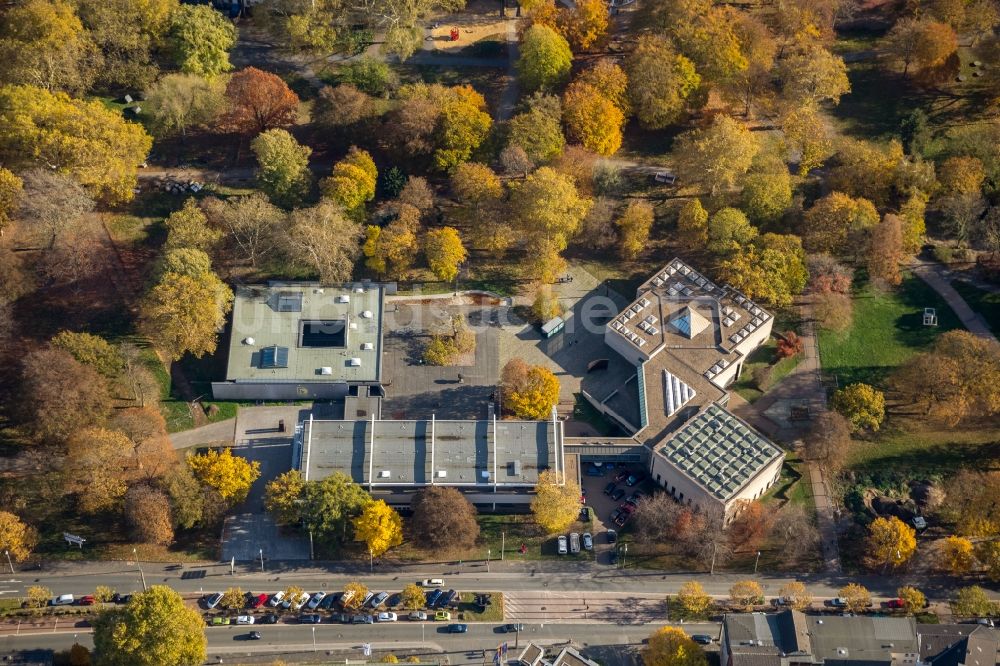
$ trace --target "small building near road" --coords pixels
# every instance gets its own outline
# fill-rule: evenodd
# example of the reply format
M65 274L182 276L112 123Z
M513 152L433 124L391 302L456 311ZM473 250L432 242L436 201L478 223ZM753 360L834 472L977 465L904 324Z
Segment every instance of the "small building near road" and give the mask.
M211 383L215 400L301 400L342 398L365 386L365 392L381 393L383 285L372 283L332 286L309 283L272 283L236 287L225 381Z

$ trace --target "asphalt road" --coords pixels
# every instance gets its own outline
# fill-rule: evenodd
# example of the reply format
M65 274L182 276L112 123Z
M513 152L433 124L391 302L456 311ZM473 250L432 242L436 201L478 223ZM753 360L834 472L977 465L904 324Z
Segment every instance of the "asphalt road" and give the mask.
M245 640L250 627L210 627L206 629L209 659L214 661L218 656L319 651L349 652L356 651L359 658L362 643L370 643L374 651L418 649L447 654L450 663L482 662L481 651L495 649L502 641L507 641L509 650L514 650L515 635L496 633L494 624L470 624L466 634L446 634L441 624L400 622L392 624L354 626L321 624L315 627L315 646L313 626L271 625L256 627L263 637L258 641ZM529 641L550 645L571 641L577 647L597 649L603 646L639 646L657 625L642 624L628 625L594 624L526 624L517 638L521 648ZM88 647L93 646L88 629L62 630L0 636L0 655L15 650L44 648L57 650L68 649L75 641ZM718 638L719 626L714 623L684 624L684 629L692 634L708 634Z

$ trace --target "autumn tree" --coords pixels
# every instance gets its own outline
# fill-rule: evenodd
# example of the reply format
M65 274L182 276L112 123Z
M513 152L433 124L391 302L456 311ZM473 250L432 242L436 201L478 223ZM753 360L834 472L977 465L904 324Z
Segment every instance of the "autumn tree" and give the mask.
M806 586L801 581L793 581L783 585L778 592L779 597L785 605L795 610L804 611L809 608L812 602L812 598L808 593Z
M36 530L22 521L16 514L6 511L0 511L0 549L9 554L12 559L19 561L23 561L27 559L38 542L38 534Z
M760 140L739 122L725 115L718 115L711 126L689 131L679 136L674 153L679 167L683 172L691 174L710 189L713 196L722 188L732 188L749 169L754 158L760 149Z
M916 550L915 530L894 516L888 518L878 517L870 524L867 542L867 554L869 565L874 568L881 567L897 567L907 562Z
M433 158L436 169L449 171L461 163L467 161L488 136L492 122L483 96L469 85L449 86L419 83L405 86L399 91L402 100L427 103L433 111L433 129L429 137L433 150Z
M941 547L939 565L943 570L956 575L960 575L968 572L975 562L975 557L973 544L968 538L953 535L946 538Z
M94 628L93 635L96 663L101 666L156 666L169 663L178 666L196 666L205 662L207 641L204 632L205 622L200 613L186 604L180 594L166 586L153 585L146 591L134 594L128 604L113 607L97 615L93 622Z
M556 23L560 33L569 43L573 50L587 50L603 39L607 32L609 24L609 13L607 5L601 0L581 0L568 9L561 10L557 15Z
M410 502L413 514L411 522L415 542L427 549L447 547L470 547L474 545L479 535L479 526L476 520L476 509L463 494L454 488L439 486L430 486L419 491Z
M225 318L232 306L233 292L211 271L197 276L165 273L144 298L142 305L142 327L150 338L174 360L178 360L188 352L197 358L215 351L219 334L225 323Z
M702 618L711 607L713 603L712 597L706 593L702 585L696 581L688 581L681 585L677 595L677 600L683 610L689 618Z
M285 221L284 213L268 201L267 197L258 191L253 194L225 199L210 198L204 201L203 206L211 227L224 231L223 239L229 247L231 253L255 266L272 252L276 243L278 227Z
M372 225L366 226L366 235L362 248L362 252L366 258L366 266L380 275L400 275L412 265L419 248L418 239L420 212L408 204L400 204L395 218L383 227Z
M763 589L759 583L753 580L742 580L734 583L729 590L730 599L733 604L745 612L750 612L754 606L763 602Z
M907 76L911 66L919 72L943 65L957 50L957 36L954 30L947 24L929 19L909 18L902 18L895 24L882 41L882 46L889 58L896 63L901 64L903 76Z
M996 604L992 602L984 589L975 585L959 589L954 598L950 603L953 614L960 617L981 617L993 615L996 609Z
M526 109L511 118L508 123L508 145L521 147L533 163L542 164L550 161L562 153L565 143L561 122L563 114L561 102L557 96L536 93L526 100Z
M686 248L693 250L700 250L708 244L708 227L709 215L702 205L699 199L695 198L684 202L679 212L677 221L678 241Z
M359 582L349 582L344 587L344 599L350 594L350 598L343 602L345 609L352 609L356 610L360 609L364 600L368 593L368 588L363 584Z
M853 304L850 296L844 293L829 291L817 293L813 300L813 314L817 323L821 328L834 331L844 331L851 327L853 320Z
M152 130L157 137L163 137L179 133L182 139L186 137L188 128L212 124L222 113L225 107L225 81L220 77L207 79L196 74L175 73L164 76L151 85L146 92L146 98Z
M705 653L680 627L666 626L655 631L649 638L645 646L641 651L643 663L649 666L704 666L708 663Z
M470 162L457 166L451 178L451 189L459 204L457 215L463 222L471 227L471 239L475 247L483 248L495 254L502 254L514 242L514 233L503 213L503 201L504 191L499 178L488 166Z
M182 5L172 14L168 32L169 42L175 59L182 72L202 76L207 78L233 69L229 59L229 52L236 44L237 33L235 26L220 13L211 7L199 5Z
M60 0L30 0L8 8L0 25L0 82L4 83L33 85L48 90L59 90L78 94L89 88L96 74L93 64L97 57L94 46L74 8L73 3Z
M221 498L232 505L240 503L246 498L253 483L260 475L260 462L251 461L241 456L233 456L231 448L227 447L219 451L210 448L206 453L188 456L187 463L194 475L202 484L211 488L218 492Z
M421 214L426 214L434 208L434 192L426 178L415 176L411 176L406 179L406 183L400 191L397 197L397 201L401 204L409 204L421 212Z
M97 371L76 361L68 352L52 348L35 350L26 354L22 362L21 392L32 397L25 406L26 412L25 417L38 441L62 442L75 433L101 423L106 419L111 407L111 400L106 381Z
M209 224L208 218L194 197L189 197L181 208L172 212L163 223L168 231L165 249L174 249L184 247L198 249L208 252L215 248L223 236L223 232Z
M916 588L911 586L903 586L897 589L897 597L902 600L904 609L909 614L914 614L927 606L926 597L923 592Z
M139 484L128 489L124 497L124 514L131 529L133 538L138 542L168 545L173 541L174 537L169 500L164 492L145 484Z
M926 230L926 224L925 217L928 199L926 194L918 190L913 190L901 205L898 214L902 222L902 241L903 251L908 255L914 255L919 251L924 241Z
M558 473L553 470L546 470L539 474L538 482L535 489L536 493L531 503L531 510L537 524L548 534L553 534L564 531L578 518L580 511L580 488L574 479L565 479L560 483Z
M707 237L708 241L708 249L715 254L724 255L734 253L745 247L758 236L758 230L751 225L745 214L739 209L727 207L717 210L708 221Z
M524 32L520 46L520 57L517 64L520 80L526 90L551 89L560 85L568 79L571 67L572 53L567 40L550 27L542 24L534 24Z
M299 144L292 135L283 129L272 129L261 133L250 144L259 164L257 177L262 189L275 203L289 208L298 204L307 193L311 185L311 173L308 167L308 158L312 151L310 147Z
M20 230L24 237L44 248L53 249L57 243L67 241L75 243L87 228L93 226L93 219L90 215L96 204L84 187L68 175L41 168L32 168L22 173L22 194L16 217L21 221Z
M776 168L763 171L754 171L745 176L742 193L742 209L756 225L769 225L778 222L792 204L792 192L791 177L786 167L779 163Z
M901 283L902 277L899 266L903 259L903 242L901 217L891 214L886 214L881 222L873 228L869 245L867 266L869 278L876 282L894 286Z
M866 588L859 584L854 583L850 583L838 590L838 597L844 600L846 610L855 613L861 613L871 605L871 594Z
M0 167L0 236L1 238L5 230L10 224L12 216L17 209L23 192L23 182L21 178L8 169Z
M287 126L295 123L297 119L299 99L283 80L276 75L253 67L248 67L232 75L227 83L225 95L228 100L229 109L224 118L225 126L247 135L254 135L270 129Z
M651 129L662 128L679 120L692 100L701 83L701 78L690 60L682 55L677 54L668 40L660 35L646 34L639 36L636 46L624 63L628 76L628 98L637 118L644 127Z
M323 196L338 204L349 214L357 217L363 214L364 204L374 198L377 184L378 172L370 154L353 146L346 156L334 165L331 175L321 181L320 188Z
M799 104L806 102L818 103L827 102L837 103L842 95L847 94L851 89L846 66L842 58L833 54L821 45L812 40L803 40L779 62L777 68L784 98Z
M311 110L311 121L326 132L345 134L376 114L375 102L369 94L348 83L343 83L337 86L324 86L319 92Z
M616 106L627 119L631 114L631 104L629 98L628 76L622 68L610 59L602 59L581 72L575 81L589 85L596 89Z
M885 401L883 393L866 384L856 383L847 386L835 392L831 401L832 407L850 421L855 430L866 429L877 432L885 416Z
M589 150L601 155L612 155L620 148L622 139L622 129L625 119L620 109L598 89L586 83L577 81L571 84L564 93L563 102L563 118L570 139L581 144Z
M646 248L649 241L650 232L654 221L654 213L652 205L645 201L640 200L631 203L622 215L615 222L620 234L620 251L623 258L629 260L634 260Z
M739 43L740 53L746 61L746 67L739 69L723 82L722 90L724 97L741 105L744 117L750 117L755 104L767 105L773 93L773 69L778 49L778 45L768 26L761 20L749 12L736 12L734 16L733 30Z
M439 229L431 230L426 234L424 242L424 249L430 269L438 279L447 282L455 280L458 274L459 267L468 256L458 231L451 227L444 227Z
M774 520L772 528L772 537L781 547L783 555L791 561L795 561L811 557L816 553L819 546L819 534L814 522L814 516L808 514L801 506L786 504L778 513Z
M288 224L283 230L282 245L287 255L295 265L311 269L323 283L348 282L351 278L355 261L360 255L360 244L364 233L362 225L344 215L339 205L332 201L321 201L317 206L295 210L288 216Z
M899 182L902 166L905 162L901 143L894 139L884 143L873 142L842 137L838 142L835 163L830 170L828 178L832 189L843 192L855 197L863 197L880 206L887 204Z
M286 525L298 523L301 519L301 505L305 482L301 473L294 469L279 475L266 484L264 495L264 507L274 518L277 523Z
M128 482L136 473L132 442L122 433L102 428L87 428L72 435L67 442L67 455L64 469L67 473L66 490L77 494L79 507L82 512L90 514L119 508L128 487Z
M414 583L409 583L402 589L400 597L400 603L404 609L414 611L423 609L426 604L426 596L422 587Z
M836 474L843 466L851 450L851 425L845 417L835 411L825 411L817 416L804 442L806 456L813 460L819 461L829 473Z
M53 596L50 588L38 585L31 585L26 590L26 598L24 603L30 608L43 608Z
M93 368L106 377L113 377L122 370L122 358L117 348L99 336L83 332L74 332L63 330L53 337L50 343L54 348L61 349L68 352L78 361Z
M372 500L369 494L346 475L338 472L317 481L309 482L305 487L302 506L303 526L317 538L329 541L340 539L344 540L349 539L348 528L353 526L353 518L357 517Z
M804 214L802 232L804 245L811 252L840 252L846 250L849 238L865 232L879 223L879 216L872 202L862 198L854 198L841 192L833 192L816 201Z
M948 194L977 194L981 193L986 174L982 160L976 157L962 155L950 157L944 160L937 168L937 178L943 193Z
M354 519L355 540L364 541L372 556L381 556L390 549L401 544L403 540L402 521L398 513L386 504L384 500L377 500L367 504L362 511L361 515Z
M552 408L556 405L559 399L559 381L550 370L542 366L531 366L517 357L507 362L501 373L501 388L503 395L504 407L519 418L533 420L543 420L550 417Z
M834 152L833 142L830 137L830 130L816 103L804 104L797 102L789 105L781 117L782 130L787 146L794 154L794 158L798 163L798 173L803 176L823 164Z
M54 93L31 86L2 86L0 90L0 159L7 167L16 170L36 165L68 175L87 188L94 197L113 205L133 199L138 165L145 162L153 141L139 124L125 121L119 114L108 109L99 101L88 101L70 98L63 93Z

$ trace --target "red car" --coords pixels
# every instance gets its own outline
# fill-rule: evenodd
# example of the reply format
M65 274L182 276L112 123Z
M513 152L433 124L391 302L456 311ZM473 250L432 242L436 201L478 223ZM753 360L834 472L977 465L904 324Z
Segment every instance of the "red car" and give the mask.
M95 604L95 599L93 595L86 595L77 599L76 604L82 606L90 606Z
M634 512L636 508L636 506L628 502L626 502L619 507L622 511L626 515L630 514Z
M899 609L904 608L905 604L903 600L899 598L891 599L886 602L885 605L886 608L895 609Z
M259 608L265 604L269 597L269 594L260 594L252 599L250 603L250 608L256 609Z

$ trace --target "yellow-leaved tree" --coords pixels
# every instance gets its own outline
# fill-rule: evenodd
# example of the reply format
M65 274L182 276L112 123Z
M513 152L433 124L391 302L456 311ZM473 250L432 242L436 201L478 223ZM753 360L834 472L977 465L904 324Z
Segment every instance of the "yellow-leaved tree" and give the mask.
M142 324L143 329L155 343L174 360L178 360L187 352L198 358L215 351L219 332L225 324L225 317L231 308L233 299L232 291L210 270L193 275L168 272L163 274L146 296L141 306Z
M899 566L909 560L916 548L915 530L896 517L892 516L888 518L878 517L869 525L868 545L868 562L874 568L880 567Z
M324 197L331 199L343 207L349 214L362 215L364 204L374 198L378 176L377 167L367 151L352 147L347 156L334 165L331 176L324 179L319 186Z
M356 540L365 542L372 556L380 556L392 548L401 544L403 540L402 527L402 522L399 514L382 500L378 500L369 503L358 517L353 520Z
M967 538L953 535L946 538L943 542L940 553L940 565L942 569L954 574L963 574L970 570L975 561L974 548L972 542Z
M622 129L625 119L624 115L618 107L598 89L587 83L576 81L568 87L563 98L563 117L570 139L581 144L587 149L602 155L612 155L620 148L622 140Z
M435 276L442 281L449 282L456 278L460 264L466 260L467 252L458 231L451 226L429 231L426 235L424 243L424 249L428 264Z
M923 592L916 588L911 586L904 586L897 589L897 596L903 603L904 610L908 613L914 613L922 609L926 606L926 597Z
M746 612L750 612L755 605L762 603L763 599L763 589L759 583L753 580L742 580L734 583L730 588L730 598L733 604L737 605Z
M251 485L260 475L260 463L238 456L233 456L231 449L227 447L220 452L210 449L206 453L189 456L187 462L196 479L205 485L217 491L223 499L234 504L243 501L249 492Z
M861 585L854 583L850 583L840 589L838 593L839 598L843 600L845 609L851 612L859 613L863 611L871 605L871 595L868 589Z
M426 599L424 591L420 586L414 583L410 583L403 588L401 594L401 602L403 607L409 610L419 610L423 609L426 603Z
M364 599L368 592L368 588L363 584L359 582L349 582L344 587L344 595L341 602L345 609L359 609Z
M782 586L779 590L779 597L784 605L786 605L796 610L803 611L810 606L812 599L803 583L798 581L793 581Z
M502 370L501 381L502 394L505 408L520 418L536 420L550 418L552 409L558 402L560 389L558 380L550 370L541 366L530 366L521 359L515 358L508 362Z
M677 599L684 613L690 618L698 618L703 616L712 604L712 598L705 591L702 585L696 581L688 581L682 585L677 594Z
M28 557L38 541L38 535L34 528L27 525L15 514L5 511L0 511L0 550L7 551L13 559L23 560Z
M540 474L536 488L536 496L531 505L531 509L537 524L550 534L563 531L573 523L579 515L580 509L580 487L576 482L568 478L560 485L558 476L554 470L546 470Z
M647 666L706 666L707 660L705 653L681 628L668 626L659 629L650 636L646 646L642 651L643 663Z

